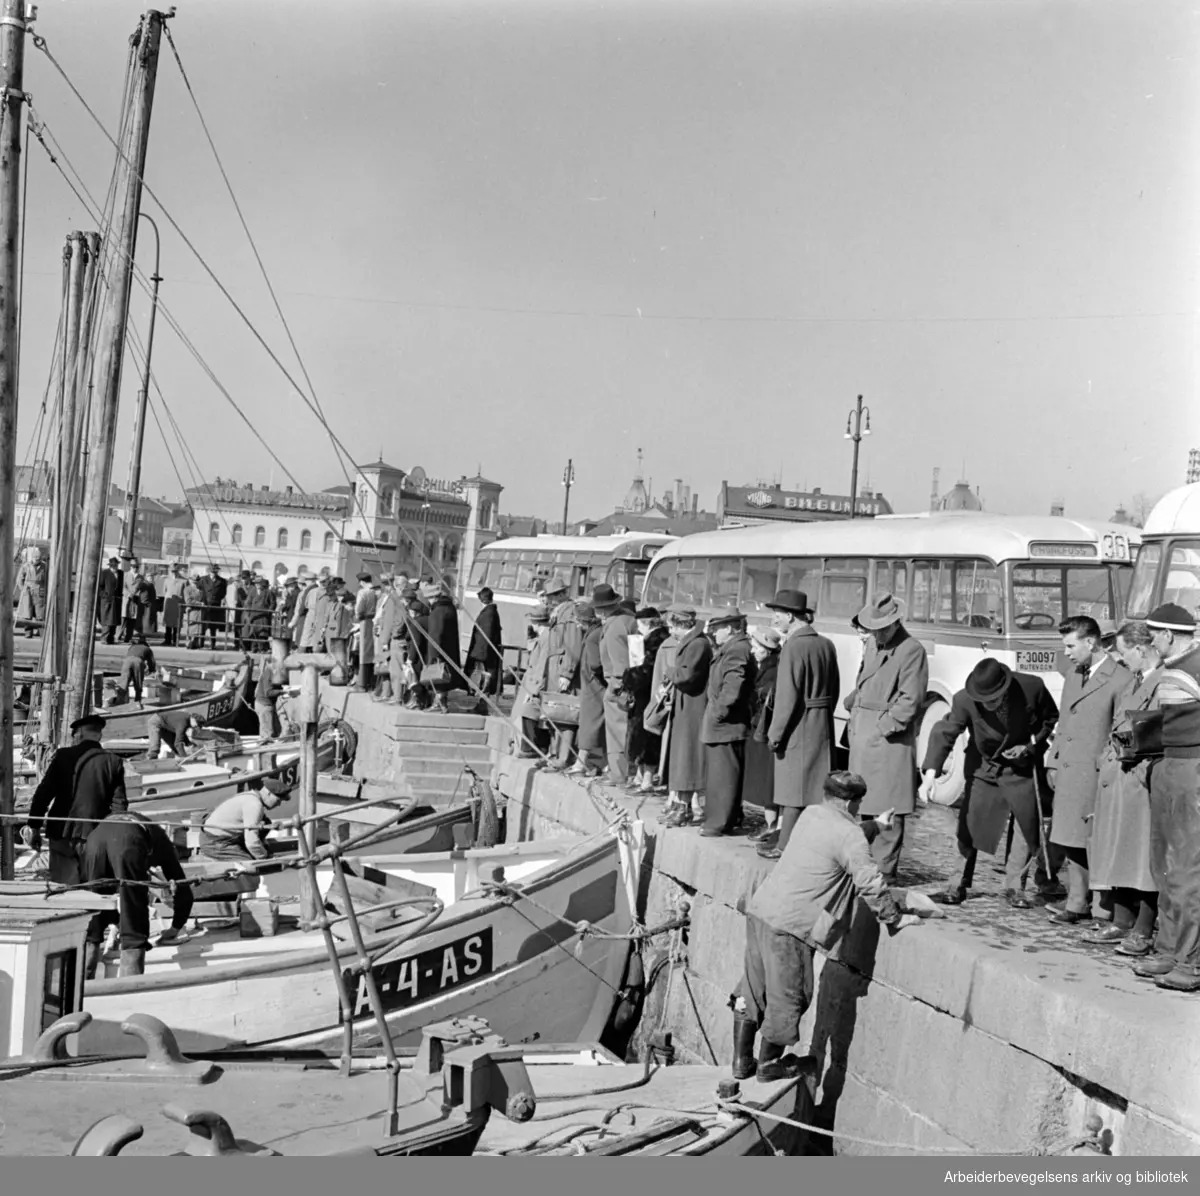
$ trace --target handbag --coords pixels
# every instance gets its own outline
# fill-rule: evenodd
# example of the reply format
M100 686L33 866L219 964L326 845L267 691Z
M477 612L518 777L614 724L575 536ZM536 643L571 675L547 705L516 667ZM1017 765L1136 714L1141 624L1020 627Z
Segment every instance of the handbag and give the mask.
M420 676L420 683L433 685L446 684L449 679L449 671L445 662L439 661L425 666L422 670Z
M542 719L551 723L578 726L580 718L580 696L575 694L545 692L541 698Z

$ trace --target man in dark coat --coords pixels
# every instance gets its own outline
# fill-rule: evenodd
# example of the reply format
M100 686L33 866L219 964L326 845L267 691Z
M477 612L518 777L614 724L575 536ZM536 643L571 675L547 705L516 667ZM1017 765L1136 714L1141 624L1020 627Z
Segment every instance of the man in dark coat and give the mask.
M1087 846L1098 791L1100 759L1107 748L1119 700L1134 684L1133 675L1114 661L1102 650L1100 626L1089 616L1071 616L1059 626L1064 652L1073 667L1064 681L1061 708L1056 733L1045 763L1054 789L1051 842L1060 847L1067 859L1068 895L1064 905L1047 907L1053 921L1068 924L1090 922Z
M835 646L830 640L817 634L812 625L813 614L804 591L784 590L767 606L772 612L772 625L783 638L772 719L767 741L775 757L774 801L782 809L780 835L777 845L760 847L759 854L769 859L779 859L804 808L824 801L824 780L832 769L835 741L833 715L841 687Z
M754 665L749 640L745 633L745 618L735 612L710 620L708 629L716 644L706 689L706 704L701 736L706 755L706 789L705 820L701 832L703 837L716 837L729 834L741 820L745 749L753 711Z
M499 696L502 673L502 632L501 621L491 589L485 587L480 589L478 596L481 606L473 628L467 654L468 670L472 672L481 694L476 713L488 714L491 710L486 699Z
M579 603L576 607L576 619L584 635L580 668L580 719L577 740L578 758L568 771L568 775L596 776L603 769L606 756L606 741L604 704L605 686L600 647L603 628L590 604Z
M164 742L178 756L192 746L191 732L202 725L201 720L186 708L158 712L150 716L147 724L148 738L147 759L154 760L158 758L161 747ZM239 683L238 694L243 690Z
M139 704L142 700L144 683L147 672L153 673L157 666L153 653L146 641L144 634L136 633L124 657L119 683L122 697L126 698L130 684L134 687L135 699Z
M689 825L698 807L697 795L705 790L706 781L705 768L706 760L702 734L709 672L713 655L711 642L697 624L695 611L690 608L672 611L669 620L680 640L673 662L665 679L672 685L672 710L668 751L668 774L670 790L680 798L676 810L665 819L665 826Z
M394 629L390 670L393 689L393 701L399 701L403 688L404 662L410 665L412 674L418 682L430 649L427 641L430 609L414 586L408 586L402 591L403 612ZM428 703L427 689L418 683L411 686L405 704L412 709L424 708Z
M602 583L594 588L592 605L603 624L600 646L601 663L605 682L604 711L609 782L623 785L628 779L627 744L629 709L633 699L623 692L622 682L629 663L628 636L636 631L636 621L633 614L624 609L621 598L609 585Z
M159 868L168 881L182 882L187 880L175 848L165 830L138 813L128 811L110 814L92 830L83 849L82 880L98 893L119 893L119 914L106 910L92 917L86 933L85 977L92 978L97 970L105 926L120 922L120 977L144 975L144 961L150 934L150 892L151 868ZM172 927L160 937L164 943L176 939L189 918L194 900L191 887L184 882L174 889Z
M104 643L114 644L116 630L122 620L124 597L124 577L119 568L119 561L115 557L109 559L107 567L100 575L98 586L98 620L104 633Z
M442 662L446 667L446 678L431 685L434 695L434 709L442 713L449 713L447 695L453 688L462 688L463 676L461 669L457 610L452 597L439 587L431 587L431 595L436 591L429 608L428 624L427 667Z
M202 643L205 633L209 637L212 650L216 649L218 632L224 632L226 619L225 604L228 587L227 581L220 576L220 566L213 563L210 567L209 577L203 579L202 588L204 600Z
M958 738L965 731L969 733L965 756L966 787L959 811L957 843L966 862L958 886L935 898L945 904L961 904L971 886L978 851L996 855L1002 848L1010 814L1015 829L1005 871L1005 899L1013 908L1030 908L1034 903L1023 893L1025 866L1040 844L1042 812L1039 801L1042 760L1059 712L1044 683L1035 675L1015 673L997 659L984 658L972 669L963 689L954 695L949 714L932 728L922 769L926 794L931 792ZM1048 881L1044 874L1039 877L1044 888Z
M123 760L103 749L100 742L105 720L93 713L75 721L70 727L76 742L56 752L32 799L28 824L32 845L36 851L44 831L49 843L49 868L51 882L74 886L80 883L84 845L94 826L113 812L124 812L128 807Z

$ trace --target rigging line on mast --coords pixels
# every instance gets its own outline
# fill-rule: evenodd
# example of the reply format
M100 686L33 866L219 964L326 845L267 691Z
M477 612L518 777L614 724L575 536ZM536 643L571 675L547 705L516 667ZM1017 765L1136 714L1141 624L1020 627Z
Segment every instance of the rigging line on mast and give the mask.
M164 25L164 33L180 72L182 78L231 199L289 342L317 408L321 411L321 405L310 376L258 249L233 189L232 184L222 162L173 38L169 25Z
M26 232L28 223L28 208L27 204L29 172L29 148L28 108L26 112L27 117L24 146L21 152L24 158L23 185L20 212L21 231L18 262L18 300L14 374L16 388L19 395L20 370L23 318L25 305L24 292Z
M353 462L353 457L344 446L336 439L319 405L311 401L235 299L182 229L120 145L112 136L52 53L44 37L33 34L34 46L44 54L94 122L140 182L144 190L158 206L163 215L241 319L305 404L316 416L342 455L342 469L350 482L345 462ZM351 484L351 505L357 503L360 515L366 520L366 512L357 501L356 488Z

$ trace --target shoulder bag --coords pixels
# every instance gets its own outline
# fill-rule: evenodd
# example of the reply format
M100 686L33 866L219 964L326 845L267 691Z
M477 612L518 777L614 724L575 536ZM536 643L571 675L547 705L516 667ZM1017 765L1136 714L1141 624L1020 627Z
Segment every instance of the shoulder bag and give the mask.
M541 696L541 705L542 719L551 723L577 726L580 718L580 695L546 691Z

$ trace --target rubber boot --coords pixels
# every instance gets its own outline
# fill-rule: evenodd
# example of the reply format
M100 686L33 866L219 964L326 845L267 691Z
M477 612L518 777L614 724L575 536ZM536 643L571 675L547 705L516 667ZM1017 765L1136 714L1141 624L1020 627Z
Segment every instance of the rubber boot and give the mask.
M84 962L84 977L89 980L95 978L102 955L103 949L102 943L98 942L86 941L85 945Z
M146 950L142 949L122 949L120 953L119 978L143 975Z
M754 1048L758 1026L754 1022L735 1011L733 1036L734 1042L732 1073L735 1079L741 1080L753 1078L757 1070Z
M799 1076L801 1069L801 1063L799 1058L791 1054L785 1054L786 1047L769 1041L764 1038L761 1043L757 1065L757 1077L760 1081L769 1083Z

